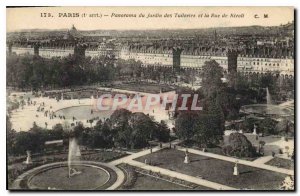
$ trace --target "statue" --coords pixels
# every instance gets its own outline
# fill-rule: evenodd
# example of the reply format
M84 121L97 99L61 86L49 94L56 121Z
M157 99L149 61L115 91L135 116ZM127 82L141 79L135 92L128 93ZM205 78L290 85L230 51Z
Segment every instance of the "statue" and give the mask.
M27 157L25 162L23 163L27 164L31 164L32 162L31 155L31 151L27 150L26 153L27 153Z
M81 174L83 172L79 171L78 171L74 168L69 167L69 178L75 175Z
M188 164L186 163L190 163L190 160L188 154L188 150L187 148L185 152L185 156L184 163Z
M256 128L257 128L256 124L254 124L253 133L255 135L257 135Z
M235 162L235 163L233 175L237 176L238 174L239 176L238 165L238 161Z

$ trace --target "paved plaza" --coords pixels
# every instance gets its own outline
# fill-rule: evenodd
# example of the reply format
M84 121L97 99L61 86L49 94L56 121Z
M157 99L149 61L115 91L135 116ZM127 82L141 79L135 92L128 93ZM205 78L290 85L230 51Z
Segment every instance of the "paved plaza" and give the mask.
M9 99L15 102L20 102L22 96L25 103L24 107L17 109L11 111L11 118L12 128L17 131L27 131L32 127L34 122L41 127L45 127L46 122L48 128L52 128L54 126L59 123L63 124L68 123L66 124L76 123L76 121L81 122L86 126L93 126L96 124L96 120L91 124L86 121L94 117L90 113L86 115L86 119L78 119L74 120L71 118L60 119L57 114L55 118L50 119L49 115L45 117L44 112L36 110L40 107L44 108L43 111L49 111L49 113L55 112L53 114L59 113L58 111L69 108L73 107L86 106L90 106L90 110L94 109L97 110L97 99L92 97L90 98L61 100L57 101L56 99L47 97L33 97L31 92L25 93L20 93L12 92ZM166 111L159 108L149 111L143 110L144 113L154 117L155 120L159 122L163 120L167 123L170 128L174 127L173 123L169 119L168 115ZM132 94L138 94L146 96L151 94L148 93L116 89L100 87L96 90L109 90L113 92ZM31 101L37 103L34 105L32 104L28 105L26 99L26 98L30 97ZM101 120L108 117L105 115L104 117L100 117Z

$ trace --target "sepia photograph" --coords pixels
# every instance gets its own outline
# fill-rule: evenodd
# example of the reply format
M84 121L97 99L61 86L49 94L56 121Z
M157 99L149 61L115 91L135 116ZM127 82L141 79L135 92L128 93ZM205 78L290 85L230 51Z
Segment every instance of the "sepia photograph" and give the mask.
M8 7L6 14L6 189L12 191L169 191L295 191L295 96L295 7L258 7L101 7L92 6L66 7Z

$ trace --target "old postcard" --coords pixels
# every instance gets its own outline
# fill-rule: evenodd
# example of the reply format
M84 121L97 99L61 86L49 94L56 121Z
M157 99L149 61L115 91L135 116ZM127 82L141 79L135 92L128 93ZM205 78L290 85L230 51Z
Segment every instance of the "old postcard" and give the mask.
M151 190L185 191L266 190L295 191L295 149L295 107L294 36L295 28L294 7L7 7L6 72L6 99L7 190L115 190L122 191Z

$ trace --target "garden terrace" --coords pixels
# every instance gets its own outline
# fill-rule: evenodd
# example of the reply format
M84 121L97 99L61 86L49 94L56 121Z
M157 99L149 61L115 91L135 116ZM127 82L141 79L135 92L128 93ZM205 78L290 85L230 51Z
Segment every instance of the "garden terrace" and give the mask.
M266 163L268 165L275 166L280 168L291 169L289 170L294 170L294 162L292 160L276 157L274 157L274 158Z
M250 189L263 190L278 189L281 183L287 175L266 170L243 165L241 164L238 165L240 175L236 176L233 175L233 171L234 163L195 154L189 153L189 156L191 161L188 165L183 163L185 156L184 152L172 149L165 149L158 152L153 153L136 159L136 160L144 163L145 159L149 160L150 164L163 168L200 178L236 188L243 189ZM253 179L257 179L254 182Z

